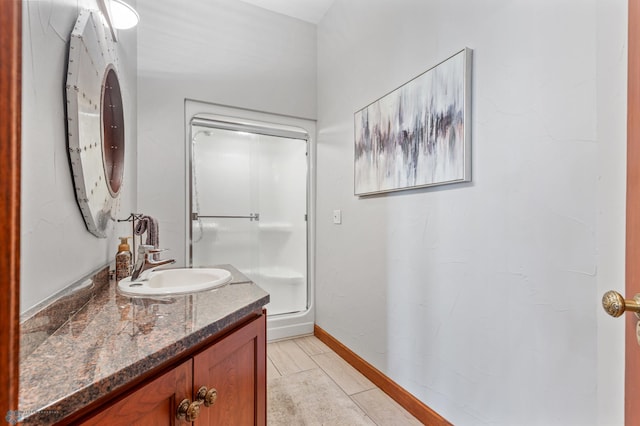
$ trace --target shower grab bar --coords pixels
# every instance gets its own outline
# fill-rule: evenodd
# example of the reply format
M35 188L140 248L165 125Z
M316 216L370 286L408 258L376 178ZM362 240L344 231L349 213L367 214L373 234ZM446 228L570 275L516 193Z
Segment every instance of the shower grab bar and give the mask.
M192 216L192 220L197 220L200 218L231 218L250 219L250 221L259 221L259 217L260 217L259 213L252 213L251 212L249 216L243 216L221 215L214 215L216 216L208 215L200 215L196 212L195 212L190 216Z

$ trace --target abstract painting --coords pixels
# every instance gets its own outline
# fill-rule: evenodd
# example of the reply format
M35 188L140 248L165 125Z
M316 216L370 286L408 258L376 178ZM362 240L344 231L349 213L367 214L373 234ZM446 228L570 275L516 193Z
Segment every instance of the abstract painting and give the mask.
M355 113L355 178L355 195L365 195L423 187L471 181L470 158L471 147L470 126L471 120L470 113L471 67L472 49L465 48L407 83Z

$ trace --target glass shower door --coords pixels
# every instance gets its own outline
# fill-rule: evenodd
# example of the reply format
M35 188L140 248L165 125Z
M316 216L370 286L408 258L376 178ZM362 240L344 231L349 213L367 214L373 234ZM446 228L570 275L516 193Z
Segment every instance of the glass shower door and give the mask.
M204 267L230 263L271 294L271 302L267 308L270 315L304 311L307 307L307 250L306 201L307 179L306 140L260 134L243 131L193 126L192 127L191 226L191 262L193 267Z
M251 135L242 135L225 130L194 127L192 142L192 230L191 234L192 246L192 255L191 262L193 267L208 267L226 263L230 263L244 273L250 273L258 269L259 254L259 245L257 223L252 217L258 209L257 187L252 176L252 171L256 166L255 144Z

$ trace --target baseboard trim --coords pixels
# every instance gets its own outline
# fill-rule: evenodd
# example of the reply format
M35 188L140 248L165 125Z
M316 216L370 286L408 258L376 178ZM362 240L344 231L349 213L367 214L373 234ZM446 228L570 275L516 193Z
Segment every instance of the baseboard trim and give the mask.
M442 426L451 426L451 424L441 416L373 366L352 351L320 327L314 324L314 334L318 339L324 343L367 378L425 425Z

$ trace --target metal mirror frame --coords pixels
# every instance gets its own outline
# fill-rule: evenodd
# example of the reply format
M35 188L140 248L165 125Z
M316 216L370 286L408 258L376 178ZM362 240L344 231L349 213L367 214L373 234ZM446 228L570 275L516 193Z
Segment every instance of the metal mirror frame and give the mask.
M125 145L123 105L119 81L117 76L118 60L115 47L110 33L98 11L82 10L79 15L70 37L68 67L66 85L68 148L76 197L88 231L100 238L107 238L106 232L109 223L114 220L120 203L119 199L124 176Z

